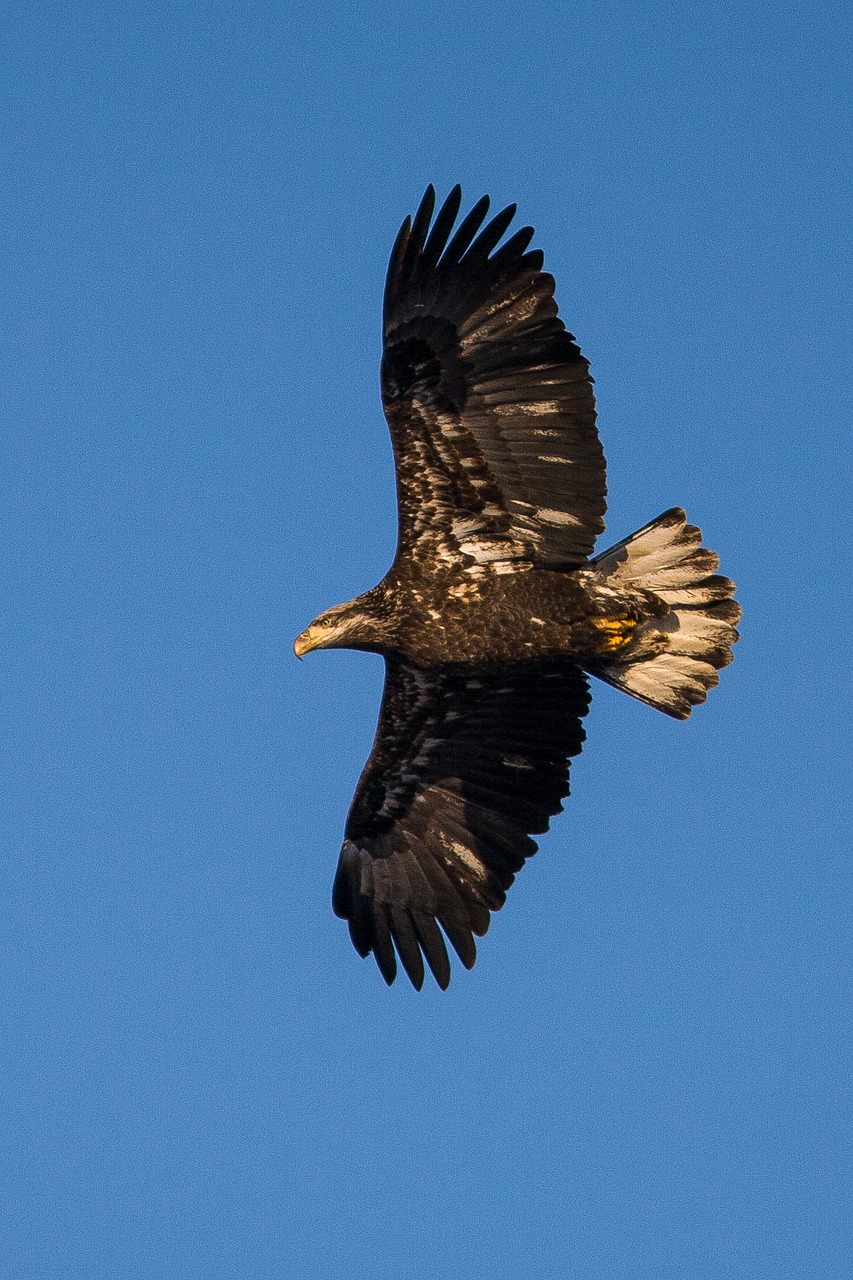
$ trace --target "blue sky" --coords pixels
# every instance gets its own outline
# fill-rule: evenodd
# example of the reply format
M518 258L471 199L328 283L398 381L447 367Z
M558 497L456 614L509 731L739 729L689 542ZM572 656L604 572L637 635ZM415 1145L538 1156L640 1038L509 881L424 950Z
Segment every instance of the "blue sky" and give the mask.
M2 421L3 811L0 1272L16 1279L515 1277L606 1280L839 1277L850 1267L850 229L849 8L844 5L559 3L161 4L3 5ZM735 663L693 720L681 725L598 686L570 800L494 922L471 974L456 966L450 991L385 988L372 961L360 962L328 902L345 813L372 736L383 674L379 658L341 652L294 661L290 641L317 611L376 582L393 556L395 517L390 449L377 395L381 287L393 235L428 183L518 204L557 279L562 314L594 365L610 484L609 543L679 502L736 577L746 616Z

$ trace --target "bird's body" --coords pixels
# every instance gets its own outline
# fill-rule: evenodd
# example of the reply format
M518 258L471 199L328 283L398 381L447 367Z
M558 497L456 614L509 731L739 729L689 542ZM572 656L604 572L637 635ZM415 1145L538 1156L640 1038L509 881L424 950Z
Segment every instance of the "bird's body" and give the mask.
M346 647L402 657L421 668L451 664L503 664L570 657L585 666L627 647L638 623L666 613L666 607L650 593L640 590L616 590L597 583L588 572L530 568L523 572L462 581L450 568L430 575L409 572L406 565L394 567L381 583L351 603L352 615L360 621L360 631L348 637Z
M673 508L607 552L591 557L605 509L605 471L588 363L558 317L552 278L542 270L542 252L527 250L533 231L525 227L500 244L515 211L511 206L486 223L486 197L455 225L462 196L457 186L434 218L434 191L429 187L414 220L405 219L392 252L385 292L381 394L395 453L399 524L397 555L386 577L368 593L319 615L294 643L298 657L315 648L344 647L379 652L386 660L386 681L376 738L349 813L333 894L334 911L347 920L358 953L373 953L387 983L396 977L398 955L415 987L422 986L425 959L441 988L450 982L445 936L468 968L475 962L474 935L484 935L509 886L568 792L569 760L582 749L590 673L675 718L686 718L730 660L740 611L730 579L715 574L718 562L680 508Z

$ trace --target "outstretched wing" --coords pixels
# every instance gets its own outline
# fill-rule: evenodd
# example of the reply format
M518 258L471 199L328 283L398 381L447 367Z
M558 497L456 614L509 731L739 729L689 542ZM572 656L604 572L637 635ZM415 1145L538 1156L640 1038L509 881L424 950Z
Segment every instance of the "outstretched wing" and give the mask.
M605 523L605 463L596 428L595 404L588 363L558 317L553 278L542 270L543 253L527 250L534 230L525 226L497 248L516 211L513 204L483 226L490 200L482 198L450 236L462 201L457 185L431 224L436 195L430 185L414 219L403 222L391 256L385 290L382 395L395 453L399 520L398 555L453 565L470 573L508 572L534 564L574 566L585 561Z
M413 985L420 990L424 976L424 956L440 987L448 986L451 972L441 926L466 968L477 958L473 934L485 935L492 911L499 911L516 873L537 848L529 833L542 833L568 793L569 758L580 751L585 736L581 722L590 702L585 675L569 663L543 665L534 669L419 669L398 658L387 658L384 693L375 742L352 803L333 890L333 911L348 922L353 943L362 957L372 952L389 985L398 972L395 948Z

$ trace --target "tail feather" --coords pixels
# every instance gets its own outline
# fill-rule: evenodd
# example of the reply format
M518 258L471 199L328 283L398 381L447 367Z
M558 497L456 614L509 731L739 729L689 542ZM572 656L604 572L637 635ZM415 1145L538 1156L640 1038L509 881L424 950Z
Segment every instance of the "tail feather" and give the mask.
M693 706L705 700L709 689L718 683L718 670L732 661L731 647L739 638L735 627L742 610L733 598L735 587L733 581L716 573L719 561L715 553L703 547L701 531L688 523L684 511L675 507L628 538L589 562L589 570L600 586L646 590L658 598L669 611L638 626L628 647L590 670L606 682L676 718L687 718Z

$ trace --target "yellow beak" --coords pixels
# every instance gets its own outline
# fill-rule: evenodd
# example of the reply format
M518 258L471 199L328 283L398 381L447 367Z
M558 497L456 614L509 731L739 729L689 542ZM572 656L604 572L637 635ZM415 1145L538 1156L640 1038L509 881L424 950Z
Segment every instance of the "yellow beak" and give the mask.
M295 639L293 645L293 649L297 658L302 659L305 654L318 647L320 640L317 628L310 626Z

